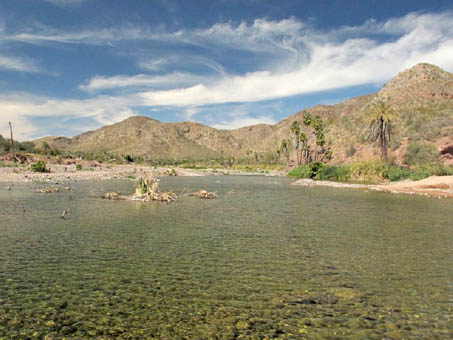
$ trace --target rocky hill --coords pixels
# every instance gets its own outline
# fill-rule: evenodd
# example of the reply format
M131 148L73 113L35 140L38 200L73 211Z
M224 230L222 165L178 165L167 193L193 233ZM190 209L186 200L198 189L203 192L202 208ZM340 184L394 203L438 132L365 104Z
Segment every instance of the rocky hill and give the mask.
M106 153L116 155L124 155L139 156L146 160L155 159L202 160L233 156L237 159L275 159L282 141L290 139L290 125L295 120L301 121L304 112L320 115L327 128L326 137L334 152L332 162L341 163L379 155L379 149L373 144L366 142L365 135L367 128L366 119L369 105L378 100L385 100L398 112L401 118L397 127L397 134L391 143L390 157L400 162L408 144L415 141L420 141L434 145L439 151L453 149L453 75L431 64L418 64L412 68L400 73L377 93L353 98L335 105L319 105L299 112L271 126L263 124L246 127L235 130L219 130L194 122L164 123L145 117L131 117L119 123L103 127L97 130L84 133L71 139L60 137L50 137L37 141L38 146L44 141L62 150L69 151L81 151L96 154ZM280 161L285 162L284 156L280 155Z

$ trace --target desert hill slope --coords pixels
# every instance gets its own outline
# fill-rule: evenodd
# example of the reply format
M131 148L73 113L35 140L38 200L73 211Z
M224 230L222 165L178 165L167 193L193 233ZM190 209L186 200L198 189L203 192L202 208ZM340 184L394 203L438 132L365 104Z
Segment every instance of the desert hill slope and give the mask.
M173 159L200 160L233 156L237 159L260 157L264 160L268 155L275 155L283 140L291 140L290 125L295 119L302 121L303 113L307 112L321 116L327 129L326 137L334 152L332 162L340 163L379 155L379 148L365 140L367 125L367 112L370 104L378 100L385 100L401 115L397 127L397 134L391 143L389 153L396 161L400 161L408 144L415 141L433 144L439 151L453 144L453 75L436 66L423 63L402 72L384 86L377 93L353 98L334 105L317 105L292 115L272 126L263 124L245 127L235 130L219 130L194 122L162 123L147 117L134 116L119 123L103 127L97 130L84 133L71 139L60 137L49 137L38 141L44 141L64 151L80 151L94 154L107 153L115 155L126 155L139 156L146 160L151 159Z

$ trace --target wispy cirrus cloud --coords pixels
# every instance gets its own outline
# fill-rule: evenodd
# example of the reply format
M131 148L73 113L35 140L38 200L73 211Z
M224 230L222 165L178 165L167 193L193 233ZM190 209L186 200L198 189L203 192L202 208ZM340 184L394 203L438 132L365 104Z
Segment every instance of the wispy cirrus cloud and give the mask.
M265 124L272 125L276 123L276 121L273 117L264 115L259 116L255 117L251 117L247 114L244 114L239 117L235 117L231 119L225 119L211 126L215 128L223 130L232 130L240 128L246 126L261 124Z
M157 76L139 75L128 77L123 76L107 77L98 76L82 87L86 90L122 86L143 86L160 83L171 84L173 78L173 89L144 92L140 94L147 105L165 105L186 106L266 100L342 87L386 81L403 69L422 61L435 63L447 69L453 69L453 59L449 57L453 46L453 26L451 22L451 12L434 14L412 14L382 22L370 20L360 26L344 27L328 32L322 32L293 18L277 21L258 19L249 24L243 22L237 25L230 23L218 23L206 29L184 30L173 32L155 32L149 28L130 27L60 34L36 34L24 33L16 35L17 39L33 41L46 40L79 43L104 43L117 40L130 39L156 40L209 46L217 45L223 48L240 49L252 52L250 59L258 57L262 61L261 70L240 75L224 75L209 82L199 80L198 84L191 85L192 81L181 84L182 72ZM154 59L146 63L142 61L141 66L156 70L166 63L165 59ZM377 38L380 34L389 36L383 42ZM267 58L262 58L261 51L267 52ZM197 83L196 76L190 79Z
M0 55L0 69L12 71L27 72L39 72L40 70L33 62L27 59L11 56L13 57L9 56Z
M453 26L451 22L451 12L439 14L415 14L381 23L373 21L354 30L354 38L344 37L340 40L335 33L331 39L327 33L322 39L295 36L290 39L283 38L280 44L285 45L284 49L293 51L298 57L277 58L279 65L262 71L251 72L241 75L232 75L207 84L199 84L190 87L159 91L150 91L140 94L148 105L172 105L179 106L217 104L231 102L247 102L267 100L343 87L372 83L381 83L390 79L403 69L408 68L420 62L431 62L449 70L453 70L453 58L451 58L453 47ZM206 31L206 35L214 34L216 41L221 41L220 36L228 36L227 44L231 44L236 31L238 36L234 46L239 46L247 39L254 39L259 42L265 37L273 40L283 30L276 24L277 32L266 35L273 23L260 22L258 32L255 23L249 26L241 25L234 27L223 25ZM386 40L382 41L371 36L361 37L374 28L376 33L390 35ZM298 32L304 25L293 25L293 32Z
M85 91L96 91L108 89L113 89L131 87L137 88L144 87L168 87L193 85L207 80L209 77L185 73L177 72L172 73L159 76L155 76L142 74L131 76L126 75L112 76L113 77L96 76L90 79L88 83L81 86L80 88Z
M48 27L41 27L31 28L18 32L14 32L3 36L3 40L8 41L35 44L46 44L51 43L72 44L95 45L109 45L119 41L132 40L140 40L151 38L152 34L148 32L144 32L141 28L128 26L124 27L96 29L68 32Z
M158 58L156 59L151 59L143 60L139 62L139 66L144 69L152 71L158 71L164 68L165 65L169 64L170 61L169 58Z
M80 4L89 0L45 0L45 1L57 6L72 6Z

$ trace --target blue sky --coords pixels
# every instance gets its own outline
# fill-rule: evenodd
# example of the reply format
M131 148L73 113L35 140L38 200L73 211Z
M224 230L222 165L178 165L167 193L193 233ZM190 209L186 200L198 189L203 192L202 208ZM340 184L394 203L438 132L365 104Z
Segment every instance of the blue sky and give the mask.
M319 104L333 104L354 96L375 92L398 73L420 62L431 62L453 73L453 2L449 0L420 1L416 0L324 0L312 1L290 0L173 0L0 0L0 134L7 135L9 121L13 122L17 138L24 140L49 135L71 136L136 115L145 115L164 122L192 120L218 128L229 129L259 123L274 123L304 108Z

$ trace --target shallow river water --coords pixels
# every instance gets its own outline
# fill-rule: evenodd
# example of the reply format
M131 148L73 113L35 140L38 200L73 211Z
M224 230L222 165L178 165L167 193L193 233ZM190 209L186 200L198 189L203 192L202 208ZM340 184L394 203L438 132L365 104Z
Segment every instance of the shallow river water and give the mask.
M33 183L15 184L10 192L5 190L7 183L0 184L0 339L360 339L452 339L453 287L453 201L355 190L314 187L306 188L291 186L288 178L244 176L163 177L160 188L178 193L205 189L219 193L218 200L206 200L185 196L170 204L103 200L98 197L109 191L133 192L133 180L71 183L73 190L50 194L38 194L33 191L46 185ZM69 207L68 219L60 219L61 211Z

